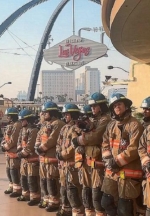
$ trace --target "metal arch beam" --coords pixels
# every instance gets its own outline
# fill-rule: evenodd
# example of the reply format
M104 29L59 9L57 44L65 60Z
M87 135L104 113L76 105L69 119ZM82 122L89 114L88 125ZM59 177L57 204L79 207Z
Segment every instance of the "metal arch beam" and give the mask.
M99 2L102 0L89 0L92 1L98 4L102 4Z
M62 10L65 6L70 0L62 0L57 7L50 18L46 27L40 43L36 57L34 63L30 80L28 91L27 100L32 101L34 100L34 98L36 87L37 82L41 65L43 58L43 49L45 49L47 44L48 38L51 32L55 22L57 18L61 12Z
M47 0L33 0L29 2L18 9L5 20L0 26L0 38L8 28L9 27L14 23L17 19L18 18L27 11L35 6L37 6L37 5L42 3L46 1L49 1Z

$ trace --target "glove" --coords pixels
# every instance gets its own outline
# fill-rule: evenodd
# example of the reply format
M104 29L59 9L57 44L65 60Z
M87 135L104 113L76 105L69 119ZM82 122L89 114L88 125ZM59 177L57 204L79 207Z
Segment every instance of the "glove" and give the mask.
M72 141L72 145L75 150L79 145L77 140L77 136L76 138L73 138Z
M61 152L56 152L56 158L61 161L63 160L63 158L61 154Z
M85 154L85 148L82 146L78 146L76 149L76 152L79 154L83 154L81 155Z
M38 147L35 148L35 152L37 155L41 155L44 156L46 154Z
M2 144L1 149L1 151L4 152L6 152L6 150Z
M149 172L150 174L150 162L148 162L143 168L144 173L145 172Z
M22 147L21 147L19 148L18 148L16 152L18 153L18 152L22 151Z
M114 159L115 158L110 158L112 159L109 159L108 163L108 167L111 167L113 169L119 169L120 167L119 166Z
M19 159L24 158L24 156L21 151L19 152L17 152L18 158L21 158Z

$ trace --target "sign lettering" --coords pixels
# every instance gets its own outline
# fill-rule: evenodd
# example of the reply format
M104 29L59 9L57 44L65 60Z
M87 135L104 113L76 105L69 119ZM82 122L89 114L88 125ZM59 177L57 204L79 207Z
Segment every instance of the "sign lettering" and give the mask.
M79 61L81 59L82 55L87 56L90 54L90 47L86 47L88 48L82 46L80 47L79 47L76 45L68 44L64 46L59 45L59 53L58 57L67 58L71 56L72 56L74 61ZM66 48L67 47L69 48Z

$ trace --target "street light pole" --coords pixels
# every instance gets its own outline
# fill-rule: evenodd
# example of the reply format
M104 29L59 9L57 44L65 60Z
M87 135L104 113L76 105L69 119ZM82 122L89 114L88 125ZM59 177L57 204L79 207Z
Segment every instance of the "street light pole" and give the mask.
M75 35L75 13L74 0L73 0L72 7L72 14L73 28L73 35Z
M6 82L8 83L4 83L4 84L0 86L0 88L7 84L12 84L12 82Z
M80 28L78 31L78 36L81 37L81 31L83 30L88 31L92 31L92 29L88 27L82 27L84 28Z
M120 67L109 66L106 68L111 69L117 68L122 70L127 73L130 73L124 69Z

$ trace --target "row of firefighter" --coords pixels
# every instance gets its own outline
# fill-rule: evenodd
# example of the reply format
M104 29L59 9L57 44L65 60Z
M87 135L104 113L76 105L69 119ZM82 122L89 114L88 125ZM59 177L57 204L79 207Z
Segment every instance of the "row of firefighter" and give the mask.
M96 92L90 98L87 105L84 106L81 113L76 104L66 104L62 111L63 119L60 119L60 113L57 105L53 102L47 102L43 105L39 123L35 125L35 119L31 111L27 109L21 110L18 114L18 110L14 107L6 109L6 113L8 122L1 145L1 149L5 153L6 161L6 171L9 182L9 187L3 192L12 198L17 197L18 202L26 201L29 206L37 205L49 212L57 211L56 216L75 216L79 215L94 216L128 216L143 215L150 216L150 97L143 100L142 105L144 116L143 123L140 123L136 118L132 116L131 109L132 101L120 93L116 93L112 95L108 104L104 95Z

